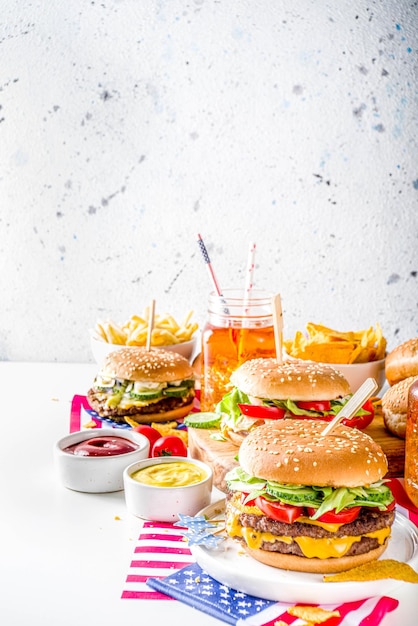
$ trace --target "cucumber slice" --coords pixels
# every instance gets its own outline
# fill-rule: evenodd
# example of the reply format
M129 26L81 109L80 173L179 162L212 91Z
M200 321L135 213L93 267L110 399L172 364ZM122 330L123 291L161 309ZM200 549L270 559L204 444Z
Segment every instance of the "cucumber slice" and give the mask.
M135 400L147 401L152 400L158 399L162 397L163 397L162 391L159 389L155 389L157 390L141 391L140 393L136 392L136 393L131 392L130 397Z
M181 397L185 396L189 392L189 388L185 386L172 386L165 388L163 391L163 395L169 397Z
M217 428L219 425L221 420L221 416L219 413L211 412L202 412L200 413L192 413L187 416L184 420L184 424L190 427L206 429Z

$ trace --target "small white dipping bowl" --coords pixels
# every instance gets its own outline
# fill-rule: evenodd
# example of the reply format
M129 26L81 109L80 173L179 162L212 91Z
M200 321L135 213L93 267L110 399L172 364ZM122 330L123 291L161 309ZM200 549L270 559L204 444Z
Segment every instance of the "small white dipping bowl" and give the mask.
M125 345L111 344L98 339L93 336L90 336L90 343L93 356L97 364L101 365L109 353L113 352L126 347ZM153 346L153 348L157 348L177 352L190 361L195 355L195 349L197 345L197 338L195 337L189 341L176 344L161 346Z
M179 519L178 515L182 514L192 516L210 504L213 478L213 473L211 468L203 462L187 457L159 457L136 462L131 465L124 470L124 479L125 499L128 510L135 516L152 521L174 522ZM185 486L174 487L154 486L138 482L132 476L135 472L152 465L163 464L171 464L177 462L186 462L196 466L205 472L205 478L197 483Z
M378 388L375 393L376 394L381 390L385 383L385 359L363 363L343 364L331 364L332 368L339 370L349 383L352 393L355 393L359 387L363 384L366 379L370 378L374 378L378 384Z
M132 430L105 428L100 429L79 431L61 438L54 446L54 460L61 481L64 486L72 490L90 493L103 493L123 490L123 471L132 463L148 457L149 451L149 440L144 436ZM102 436L120 437L135 443L138 447L134 450L126 453L108 456L81 456L63 451L67 447L93 438Z

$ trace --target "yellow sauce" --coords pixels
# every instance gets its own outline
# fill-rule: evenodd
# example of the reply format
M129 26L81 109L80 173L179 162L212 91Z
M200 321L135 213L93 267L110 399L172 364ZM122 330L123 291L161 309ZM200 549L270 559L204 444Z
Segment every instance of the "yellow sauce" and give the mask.
M135 480L141 483L153 486L162 487L181 487L195 484L203 480L207 477L207 472L193 463L180 462L164 463L151 465L135 472L130 476Z

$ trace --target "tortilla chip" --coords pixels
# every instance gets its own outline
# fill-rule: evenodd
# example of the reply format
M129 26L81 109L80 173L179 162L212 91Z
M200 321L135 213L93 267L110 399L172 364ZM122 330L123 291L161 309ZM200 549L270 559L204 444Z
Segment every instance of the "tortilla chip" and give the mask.
M418 583L418 574L409 564L391 559L373 561L351 569L346 571L331 575L325 575L322 579L326 582L366 581L385 579L389 578L406 582Z
M306 621L312 624L320 624L326 621L332 617L340 617L340 614L338 610L331 611L320 607L313 606L295 605L297 606L291 607L286 611L292 616L297 617Z

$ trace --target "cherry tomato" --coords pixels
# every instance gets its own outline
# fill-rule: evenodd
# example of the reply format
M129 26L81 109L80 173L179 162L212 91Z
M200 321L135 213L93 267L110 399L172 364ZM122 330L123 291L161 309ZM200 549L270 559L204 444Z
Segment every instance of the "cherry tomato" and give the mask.
M152 448L151 457L178 456L187 457L187 447L183 440L179 437L174 435L169 435L158 438L155 442Z
M304 508L300 506L285 504L286 503L268 501L262 496L258 496L255 500L256 506L267 516L277 521L291 524L299 517L303 515Z
M343 509L338 513L335 512L335 509L327 512L320 516L316 521L327 523L337 523L344 524L352 522L357 518L361 509L361 506L357 506ZM309 516L313 516L317 510L312 507L307 507L307 511Z
M150 444L150 456L152 449L153 445L161 436L158 430L148 425L142 424L133 428L134 431L139 433L145 436L149 440Z
M242 404L238 404L239 407L242 413L247 416L250 417L262 419L282 419L285 414L285 410L277 407L271 406L260 405Z
M331 401L324 401L297 401L296 403L298 407L302 409L315 411L318 412L323 412L331 410Z

